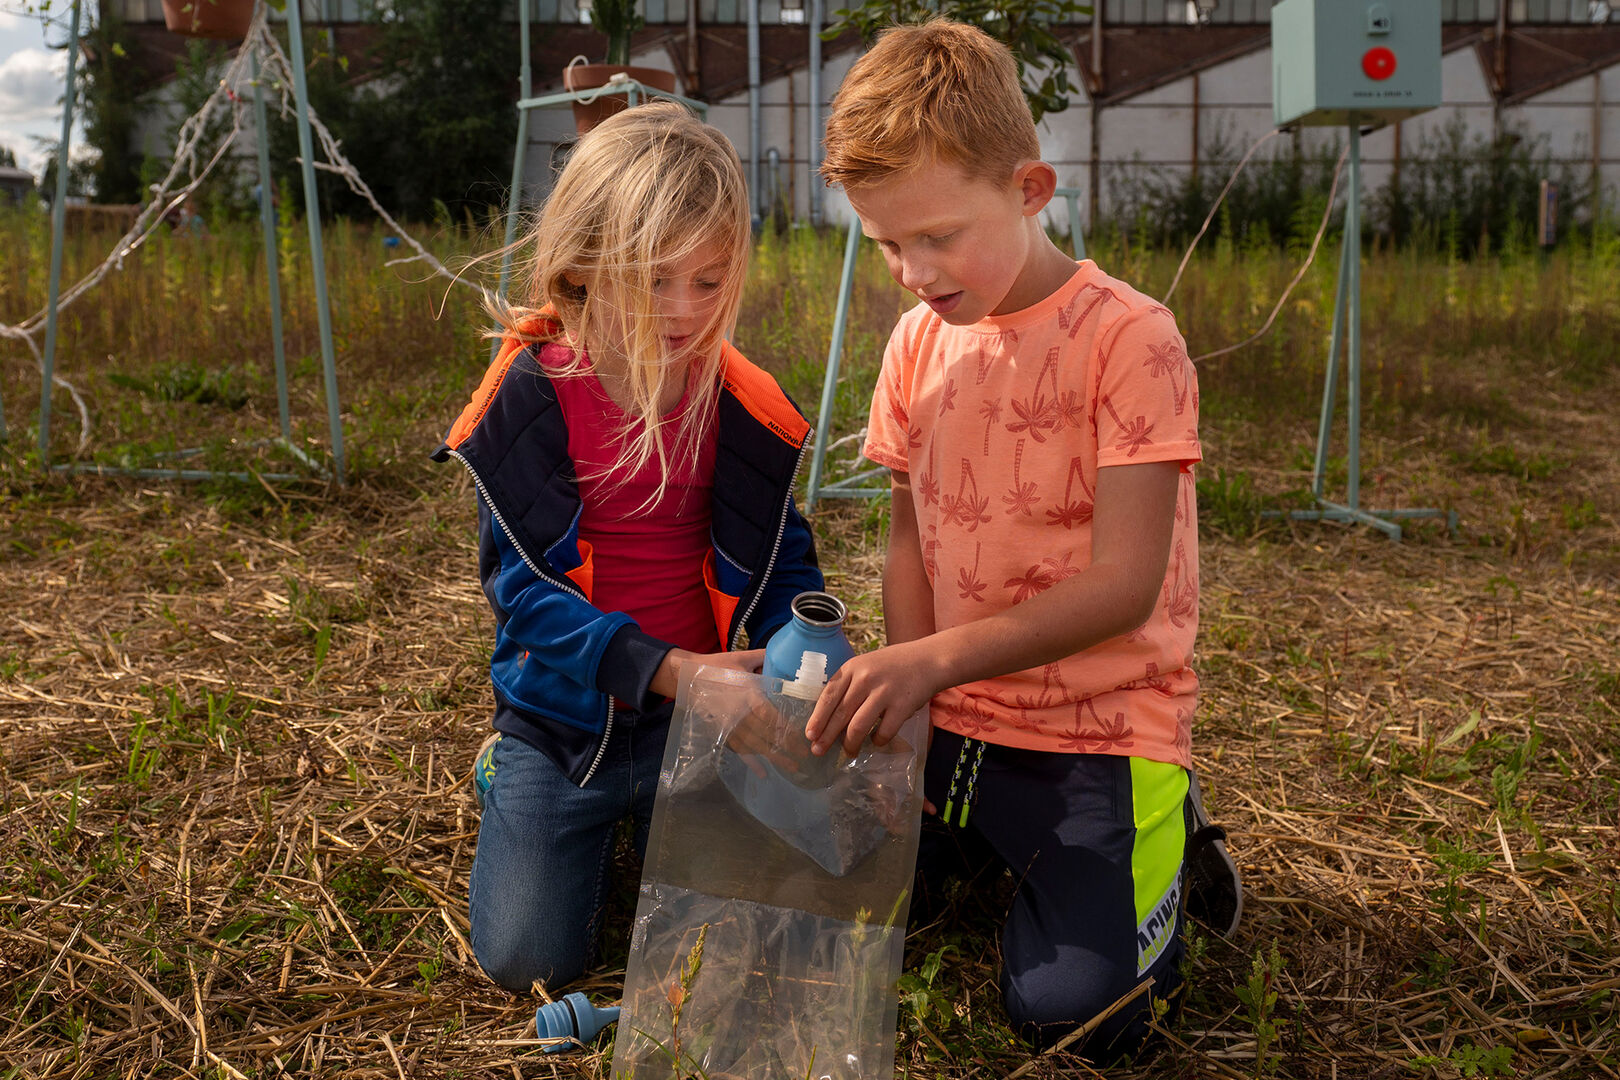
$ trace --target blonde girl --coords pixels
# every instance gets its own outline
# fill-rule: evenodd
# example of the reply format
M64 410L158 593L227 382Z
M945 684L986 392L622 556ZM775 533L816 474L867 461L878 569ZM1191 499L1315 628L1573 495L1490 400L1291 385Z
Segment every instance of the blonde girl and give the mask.
M480 579L495 616L493 733L476 759L474 780L483 808L469 897L474 951L490 978L512 990L562 986L586 971L598 936L615 833L628 818L639 853L644 846L675 690L683 666L702 663L757 671L766 640L788 620L792 596L822 586L811 535L791 496L810 426L773 379L731 347L750 243L747 193L737 155L725 137L674 103L654 102L621 112L581 137L528 238L517 301L490 305L503 330L497 358L434 457L461 461L479 491Z

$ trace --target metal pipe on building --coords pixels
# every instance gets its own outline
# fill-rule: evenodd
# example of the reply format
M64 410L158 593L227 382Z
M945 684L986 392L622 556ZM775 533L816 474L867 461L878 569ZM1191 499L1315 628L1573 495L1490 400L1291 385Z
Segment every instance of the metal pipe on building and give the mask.
M814 226L822 225L824 187L819 181L822 147L822 78L821 31L824 18L823 0L809 0L808 113L809 150L807 155L809 180L807 191L810 223Z
M751 193L752 221L757 228L762 218L762 195L760 181L760 145L762 140L760 50L760 23L759 0L748 0L747 10L748 94L749 122L749 181Z
M1090 153L1089 228L1095 230L1100 210L1100 128L1101 106L1098 100L1105 91L1106 83L1103 72L1104 56L1102 38L1106 0L1094 0L1090 40L1091 68Z
M684 88L685 96L694 97L701 87L700 58L698 38L698 12L699 0L687 0L686 23L686 84Z

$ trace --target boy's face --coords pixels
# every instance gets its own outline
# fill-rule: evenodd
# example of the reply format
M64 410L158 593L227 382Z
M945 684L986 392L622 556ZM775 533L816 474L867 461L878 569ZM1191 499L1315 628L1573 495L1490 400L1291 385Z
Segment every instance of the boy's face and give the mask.
M955 164L935 162L876 183L847 190L848 199L862 222L864 233L879 243L893 279L927 303L943 320L952 325L970 325L987 316L1014 312L1036 304L1052 291L1039 276L1036 215L1051 196L1051 168L1038 161L1024 164L1003 185L972 177Z

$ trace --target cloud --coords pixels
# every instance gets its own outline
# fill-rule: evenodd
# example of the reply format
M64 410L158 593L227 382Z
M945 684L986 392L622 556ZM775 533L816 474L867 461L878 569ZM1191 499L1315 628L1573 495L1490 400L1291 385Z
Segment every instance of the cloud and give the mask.
M34 136L45 135L54 140L59 132L66 52L26 47L0 59L0 118L0 142L14 151L21 166L37 173L44 164L36 144Z
M61 115L59 101L64 88L66 53L40 48L18 50L0 61L0 114L16 125L33 125Z

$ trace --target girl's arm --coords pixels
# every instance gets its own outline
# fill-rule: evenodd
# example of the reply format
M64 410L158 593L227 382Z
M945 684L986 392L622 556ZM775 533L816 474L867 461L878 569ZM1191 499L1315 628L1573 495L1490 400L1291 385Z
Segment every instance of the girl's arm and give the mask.
M878 745L889 741L902 723L938 692L949 687L1043 665L1133 630L1149 618L1158 600L1168 562L1181 464L1168 461L1106 467L1098 470L1091 563L1088 568L1030 599L978 620L890 646L852 659L834 674L807 723L806 733L816 753L823 753L840 739L852 756L869 734Z

